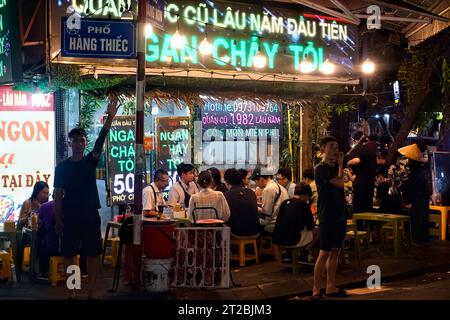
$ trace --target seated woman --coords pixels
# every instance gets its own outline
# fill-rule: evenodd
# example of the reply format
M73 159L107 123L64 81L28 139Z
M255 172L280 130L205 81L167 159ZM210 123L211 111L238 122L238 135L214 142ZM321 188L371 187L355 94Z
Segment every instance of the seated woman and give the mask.
M31 227L30 221L32 216L38 214L39 209L42 204L48 201L49 193L49 187L47 183L43 181L39 181L34 185L32 193L30 198L24 201L21 208L17 225L17 229L21 231L23 227Z
M208 171L212 177L212 184L210 188L215 191L219 191L223 193L227 192L228 190L225 184L222 182L221 175L220 171L217 168L213 167L212 167L208 169Z
M295 186L294 198L286 200L282 203L276 221L272 237L273 243L282 246L306 247L304 248L309 251L309 260L313 261L313 248L318 242L319 238L319 234L318 230L315 226L309 203L312 197L311 187L304 182L302 182Z
M231 213L230 219L228 220L228 224L230 227L232 236L237 237L242 237L257 236L261 230L259 219L256 194L253 191L245 187L243 183L243 174L235 168L226 170L224 176L226 183L232 188L227 192L225 193L225 197L229 206Z
M189 219L194 223L193 213L194 209L198 209L194 212L196 220L203 219L216 219L215 212L211 209L200 209L202 208L211 207L216 209L218 214L219 219L221 219L225 222L229 220L230 214L230 210L227 202L222 192L213 190L209 187L212 185L212 178L211 174L207 171L202 171L199 175L198 179L198 183L201 188L200 192L191 196L189 203L188 214Z

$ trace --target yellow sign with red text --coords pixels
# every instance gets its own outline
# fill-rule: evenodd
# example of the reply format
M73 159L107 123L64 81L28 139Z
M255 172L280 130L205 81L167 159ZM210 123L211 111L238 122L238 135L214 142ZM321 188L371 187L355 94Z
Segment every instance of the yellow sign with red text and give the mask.
M46 181L52 189L55 163L55 124L52 94L34 94L12 90L10 86L1 86L0 91L0 222L17 220L20 208L24 200L28 199L31 195L34 184L38 181Z

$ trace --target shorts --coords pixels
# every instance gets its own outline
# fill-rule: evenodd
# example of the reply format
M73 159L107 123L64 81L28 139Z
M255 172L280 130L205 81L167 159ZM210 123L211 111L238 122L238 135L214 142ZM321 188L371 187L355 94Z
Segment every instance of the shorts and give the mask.
M330 252L332 248L338 249L342 248L346 233L346 222L345 220L341 222L329 223L319 223L320 237L320 249L324 251Z
M70 215L66 215L63 222L62 251L62 255L66 257L72 257L81 254L87 256L99 256L102 252L101 225L101 220L98 211L93 211L91 214L87 214L83 216Z

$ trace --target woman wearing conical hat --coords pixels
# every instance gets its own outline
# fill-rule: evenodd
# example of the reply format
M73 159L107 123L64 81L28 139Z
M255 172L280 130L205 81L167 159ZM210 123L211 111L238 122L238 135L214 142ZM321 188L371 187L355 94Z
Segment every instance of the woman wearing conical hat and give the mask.
M410 209L412 236L414 246L424 246L429 240L428 236L429 212L429 201L430 197L429 182L427 178L426 169L424 162L423 153L426 149L426 145L419 143L415 143L399 149L399 153L408 158L409 175L403 190L403 200L405 207Z

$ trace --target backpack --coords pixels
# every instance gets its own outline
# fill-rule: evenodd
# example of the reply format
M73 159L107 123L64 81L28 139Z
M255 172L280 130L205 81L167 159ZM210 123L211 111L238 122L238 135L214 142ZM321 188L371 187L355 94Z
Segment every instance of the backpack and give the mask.
M133 241L133 215L130 216L125 218L124 218L119 229L119 233L120 241L124 244L131 244Z

